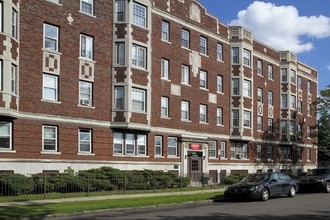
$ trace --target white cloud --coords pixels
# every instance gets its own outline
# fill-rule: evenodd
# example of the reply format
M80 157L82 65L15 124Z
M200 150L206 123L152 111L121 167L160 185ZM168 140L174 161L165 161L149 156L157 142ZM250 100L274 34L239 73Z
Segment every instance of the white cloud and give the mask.
M306 17L308 16L300 16L297 9L293 6L277 6L272 3L267 3L259 1L255 1L247 7L247 9L240 11L237 15L237 19L231 21L229 25L236 25L243 26L252 31L255 38L279 50L289 50L296 53L300 53L310 51L313 47L313 43L310 41L316 38L325 38L330 36L330 18L322 15Z

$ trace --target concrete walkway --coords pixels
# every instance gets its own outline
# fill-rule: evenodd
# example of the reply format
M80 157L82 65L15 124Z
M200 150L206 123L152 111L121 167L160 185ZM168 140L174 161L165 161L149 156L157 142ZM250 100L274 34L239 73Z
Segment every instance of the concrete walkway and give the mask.
M164 196L179 195L188 195L205 193L214 192L222 192L226 189L224 188L219 188L215 189L210 189L191 191L169 192L156 193L134 194L130 194L110 195L104 196L86 197L70 198L56 199L34 200L29 201L9 202L0 203L0 207L16 206L29 205L45 204L50 203L74 202L81 201L93 201L100 200L121 199L127 199L131 198L148 197Z

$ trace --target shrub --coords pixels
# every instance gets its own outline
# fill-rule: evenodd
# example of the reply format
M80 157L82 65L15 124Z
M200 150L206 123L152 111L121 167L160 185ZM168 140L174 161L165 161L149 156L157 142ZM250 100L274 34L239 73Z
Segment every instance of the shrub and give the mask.
M0 175L0 195L3 196L10 196L28 194L32 192L33 190L33 184L34 186L33 180L23 175L19 174L15 174L11 173L12 174L4 174Z
M244 174L240 173L241 174L230 174L229 176L225 177L224 182L224 184L229 185L237 183L244 179L247 175L248 174Z

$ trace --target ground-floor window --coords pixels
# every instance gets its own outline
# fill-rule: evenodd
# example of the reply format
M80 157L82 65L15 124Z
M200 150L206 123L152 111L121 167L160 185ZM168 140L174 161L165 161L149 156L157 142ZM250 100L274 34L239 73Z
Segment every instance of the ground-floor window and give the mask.
M177 138L175 137L168 137L168 156L176 156L178 155L177 148Z
M115 132L114 135L114 154L133 155L147 155L146 151L147 147L146 148L147 143L147 139L146 135L142 134L129 133Z
M209 157L212 158L216 158L217 146L217 142L215 141L211 141L209 147Z
M280 156L281 160L291 160L292 157L291 156L292 152L291 154L292 150L290 146L281 146L280 149Z
M6 122L0 121L0 149L7 150L11 150L12 148L12 123L10 122Z
M92 130L90 129L79 129L79 152L82 153L92 153Z
M248 157L247 143L233 142L231 142L231 158L234 159L247 159Z

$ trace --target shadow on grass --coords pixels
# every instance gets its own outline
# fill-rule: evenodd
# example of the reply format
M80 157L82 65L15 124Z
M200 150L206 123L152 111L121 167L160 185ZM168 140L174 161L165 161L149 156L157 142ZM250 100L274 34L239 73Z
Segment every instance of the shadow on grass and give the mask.
M54 213L55 212L51 210L42 205L30 205L28 206L18 206L0 207L0 220L5 220L32 219L41 219L46 216Z

